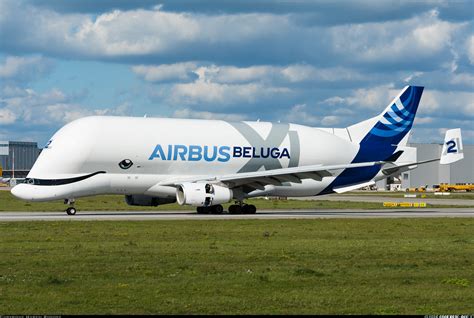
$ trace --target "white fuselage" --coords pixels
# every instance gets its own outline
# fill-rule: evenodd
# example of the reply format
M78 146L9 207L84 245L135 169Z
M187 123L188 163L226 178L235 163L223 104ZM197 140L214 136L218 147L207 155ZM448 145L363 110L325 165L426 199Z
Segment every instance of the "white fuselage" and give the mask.
M84 118L71 122L58 131L43 150L28 176L29 183L16 186L15 195L27 200L40 201L59 199L73 199L78 197L101 194L142 194L160 197L174 197L177 190L173 187L156 185L165 180L178 180L198 176L209 176L311 165L333 165L350 163L358 152L359 145L337 135L315 128L300 125L263 122L230 122L215 120L172 119L100 116ZM287 182L281 185L266 185L264 190L255 190L246 196L272 195L285 196L306 196L319 194L334 180L335 176L323 178L320 182L308 178L299 183Z

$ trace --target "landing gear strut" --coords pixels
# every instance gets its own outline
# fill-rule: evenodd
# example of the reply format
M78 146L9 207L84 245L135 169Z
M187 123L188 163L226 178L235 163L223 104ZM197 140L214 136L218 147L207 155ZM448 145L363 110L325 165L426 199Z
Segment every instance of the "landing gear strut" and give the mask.
M76 213L76 207L75 209L73 205L74 205L75 201L74 199L66 199L65 198L64 203L70 205L66 210L66 213L69 215L75 215Z

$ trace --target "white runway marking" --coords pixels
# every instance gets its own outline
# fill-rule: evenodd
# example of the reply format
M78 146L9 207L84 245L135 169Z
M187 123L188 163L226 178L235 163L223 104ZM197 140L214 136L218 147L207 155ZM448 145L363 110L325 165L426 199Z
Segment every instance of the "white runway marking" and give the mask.
M451 217L474 217L474 208L444 209L421 208L417 209L395 209L373 210L296 210L292 211L284 210L261 210L257 214L249 215L231 215L227 214L217 215L203 215L188 211L162 211L158 212L148 211L78 211L76 215L72 216L68 216L65 212L0 212L0 222L15 221L90 221L97 220L110 221L127 220L131 221L136 220L223 220L246 219L307 219L330 218L411 218L428 217L432 218Z

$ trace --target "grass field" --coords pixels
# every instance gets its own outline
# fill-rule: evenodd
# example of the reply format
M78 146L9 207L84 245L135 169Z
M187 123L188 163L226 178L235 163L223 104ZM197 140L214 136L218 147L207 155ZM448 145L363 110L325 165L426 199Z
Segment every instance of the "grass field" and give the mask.
M297 209L379 209L383 208L382 203L372 202L361 202L339 201L320 200L316 201L312 200L276 200L252 199L245 202L256 205L257 209L284 209L288 210ZM104 211L108 210L117 211L137 211L184 210L194 211L195 209L189 206L180 206L177 204L171 204L155 207L150 207L130 206L126 204L123 195L101 195L91 197L79 198L76 202L75 207L80 211ZM63 211L67 207L62 201L48 202L28 202L17 199L11 195L10 191L0 191L0 211ZM428 207L452 208L467 207L471 206L462 206L432 205L428 204ZM226 210L230 204L224 204Z
M34 222L0 223L0 314L188 314L197 313L220 314L312 314L425 314L474 313L474 219L438 219L382 219L280 220L97 222Z
M436 195L432 192L408 192L400 191L396 192L382 191L352 191L343 194L343 195L360 196L369 196L392 197L396 197L403 198L407 194L416 194L418 198L422 198L423 195L425 198L438 199L457 199L470 200L474 200L474 193L468 192L453 192L448 195Z

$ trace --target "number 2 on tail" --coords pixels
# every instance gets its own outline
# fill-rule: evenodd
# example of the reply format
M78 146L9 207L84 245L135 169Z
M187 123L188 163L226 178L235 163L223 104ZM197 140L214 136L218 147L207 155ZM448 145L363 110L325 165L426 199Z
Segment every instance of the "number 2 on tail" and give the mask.
M447 147L448 145L447 152L448 153L456 153L457 151L456 146L456 142L453 140L449 140L451 141L446 142Z

